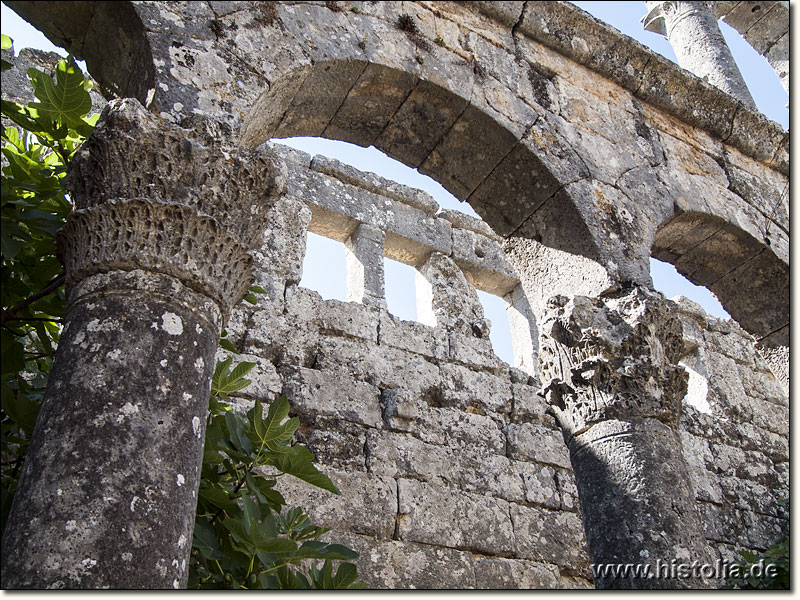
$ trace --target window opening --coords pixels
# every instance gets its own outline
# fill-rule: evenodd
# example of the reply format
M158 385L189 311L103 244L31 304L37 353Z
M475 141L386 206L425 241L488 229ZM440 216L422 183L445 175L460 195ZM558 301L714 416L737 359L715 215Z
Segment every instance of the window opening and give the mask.
M387 310L393 315L403 320L419 321L416 306L417 301L416 286L415 281L417 273L416 269L403 263L384 257L384 268L385 296L387 304Z
M650 263L650 269L654 287L668 298L673 298L677 296L683 296L699 304L709 315L727 319L731 318L717 299L707 288L693 284L678 272L673 265L651 258Z
M511 335L511 330L507 310L507 303L500 297L478 290L476 290L480 302L484 309L485 317L491 321L490 340L495 354L502 360L510 365L514 365L514 356Z
M308 231L307 233L306 250L303 262L303 271L300 286L316 291L326 300L337 300L346 301L346 267L345 248L344 244Z

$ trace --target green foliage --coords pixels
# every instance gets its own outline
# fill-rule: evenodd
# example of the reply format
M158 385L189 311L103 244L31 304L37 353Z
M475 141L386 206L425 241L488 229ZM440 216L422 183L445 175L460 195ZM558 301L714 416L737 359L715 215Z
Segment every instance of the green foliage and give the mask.
M356 567L351 563L341 563L334 574L332 561L353 560L358 555L344 546L318 541L327 529L314 526L301 508L285 509L285 499L275 488L278 477L292 475L328 491L340 493L329 478L317 470L312 463L313 455L303 446L290 444L300 421L296 418L288 418L289 404L283 395L271 403L266 415L258 400L244 417L234 412L226 400L229 395L246 387L250 382L244 377L256 364L243 361L234 367L230 358L217 364L212 381L206 437L190 568L189 588L304 589L342 589L358 587ZM302 566L311 560L325 560L321 568L313 563L303 571Z
M35 69L28 69L28 75L39 101L26 106L2 100L2 116L19 127L4 127L2 134L2 153L8 164L2 170L0 289L2 301L2 350L0 424L2 462L0 524L4 527L59 339L65 303L62 267L56 256L55 235L73 208L62 186L67 167L75 151L91 130L98 116L86 117L91 106L90 85L71 58L57 63L55 78ZM11 39L3 35L2 47L11 47ZM2 70L9 68L11 64L3 60Z
M761 553L744 550L740 553L744 561L731 566L731 573L738 575L727 578L726 587L731 588L753 590L790 589L790 578L789 541L788 537L771 546ZM779 506L788 504L788 498L778 501Z
M4 128L2 153L9 163L2 171L2 403L0 407L2 519L0 525L4 529L57 347L65 305L63 270L55 254L55 236L73 208L62 184L71 158L95 125L99 114L89 118L91 85L70 58L57 64L54 77L32 68L28 73L37 101L26 106L2 100L2 116L17 126ZM245 377L255 364L243 362L232 368L232 358L218 364L213 377L190 569L190 588L291 588L342 589L359 587L355 564L342 562L334 573L333 561L354 560L358 555L344 546L318 541L328 530L314 526L301 508L287 509L282 495L274 488L278 477L291 475L338 495L340 490L312 464L313 456L304 446L290 444L300 421L288 418L289 406L284 396L273 401L265 417L260 401L244 417L232 411L226 399L251 383ZM254 305L263 289L255 285L245 299ZM236 351L223 332L222 347ZM11 39L3 35L2 48L11 47ZM4 59L2 69L12 66Z

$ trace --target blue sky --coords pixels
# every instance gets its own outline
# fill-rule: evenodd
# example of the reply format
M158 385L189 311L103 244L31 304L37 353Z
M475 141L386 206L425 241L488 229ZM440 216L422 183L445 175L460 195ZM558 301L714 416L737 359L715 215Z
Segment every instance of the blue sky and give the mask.
M363 171L370 171L392 180L429 192L442 207L461 211L477 216L469 205L458 201L435 181L387 157L373 147L363 148L341 142L311 138L295 138L281 141L311 154L323 154L349 164ZM721 21L720 26L758 107L769 118L788 128L788 98L771 66L734 30ZM309 233L309 241L302 285L317 290L325 298L345 299L345 262L343 245ZM644 2L584 2L574 4L673 61L675 56L667 40L661 36L643 29L641 19L646 13ZM717 300L704 288L694 286L677 273L671 265L652 260L651 271L655 286L668 297L684 295L698 302L713 316L728 316ZM386 260L386 294L390 312L404 319L416 320L414 284L414 273L412 267ZM14 39L15 51L25 47L41 48L65 54L3 4L2 9L2 32ZM495 350L501 358L513 364L508 322L502 300L479 291L479 296L493 325L491 336Z

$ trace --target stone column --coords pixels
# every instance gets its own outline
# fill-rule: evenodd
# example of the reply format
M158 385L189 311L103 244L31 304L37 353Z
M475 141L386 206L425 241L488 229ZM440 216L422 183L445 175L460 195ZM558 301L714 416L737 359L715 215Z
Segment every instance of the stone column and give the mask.
M250 248L260 244L267 212L285 187L285 166L267 154L214 143L208 131L180 129L147 112L134 100L113 101L72 165L68 183L76 208L59 236L58 245L67 274L67 304L64 329L3 539L3 583L5 588L185 588L202 458L210 382L220 330L231 307L245 295L252 282Z
M682 455L678 426L681 404L687 388L687 375L677 364L683 345L680 323L671 313L671 304L652 292L636 288L611 299L601 300L578 296L571 299L559 295L550 300L546 319L540 324L540 367L546 398L568 445L577 485L589 552L593 564L647 564L662 577L642 578L595 575L595 587L640 589L705 587L700 577L684 576L694 560L696 566L709 560L687 468Z
M730 94L750 108L756 110L755 104L718 25L714 1L646 1L648 13L643 19L645 29L666 36L676 55L679 65L711 84Z
M364 223L358 225L346 243L347 300L386 309L383 254L385 238L385 231Z

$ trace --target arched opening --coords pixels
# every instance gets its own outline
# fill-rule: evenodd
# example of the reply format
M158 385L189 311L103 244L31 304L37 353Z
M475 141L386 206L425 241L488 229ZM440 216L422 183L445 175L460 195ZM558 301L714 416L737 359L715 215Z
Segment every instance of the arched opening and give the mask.
M681 212L669 219L658 229L652 248L652 257L670 263L693 284L707 287L718 299L727 312L747 331L766 346L788 346L789 267L769 248L741 229L715 216L697 212Z

